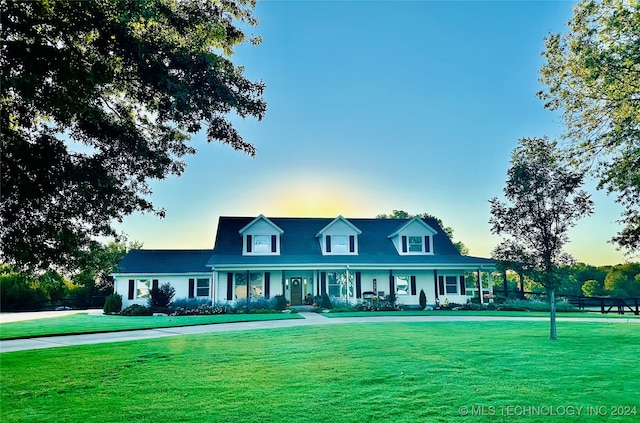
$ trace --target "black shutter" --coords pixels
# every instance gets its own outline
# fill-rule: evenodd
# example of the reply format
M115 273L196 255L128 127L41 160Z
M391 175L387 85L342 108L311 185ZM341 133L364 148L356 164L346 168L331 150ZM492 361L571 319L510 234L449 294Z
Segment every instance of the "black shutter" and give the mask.
M131 279L130 281L129 279L128 292L128 298L129 300L133 300L134 298L135 280Z
M271 238L271 252L273 253L277 252L277 237L276 235L272 235Z
M439 298L438 283L437 284L438 278L437 271L438 270L434 269L434 282L435 298L437 299Z
M464 276L460 276L459 280L460 282L460 291L461 295L466 295L465 277Z
M330 235L326 235L325 240L325 251L328 253L332 252L331 251L331 237Z
M246 238L246 250L248 253L252 252L252 235L247 235Z
M391 270L389 272L389 288L390 290L389 295L393 294L395 293L394 284L394 277Z
M326 272L321 272L320 277L321 280L320 287L321 290L320 295L326 293Z
M438 279L440 294L441 295L445 295L445 287L444 278L443 276L439 276Z
M356 292L356 298L360 298L362 297L361 278L361 272L356 272L355 276Z
M264 293L265 298L268 299L270 298L270 272L265 272L264 277L265 286Z
M152 282L152 288L153 290L157 290L159 285L159 283L158 279L153 279Z
M425 247L425 251L426 253L430 253L430 236L426 236L424 237Z
M349 235L349 251L350 253L354 253L355 251L355 236L351 235L350 237Z
M194 298L195 284L195 280L193 279L189 279L188 293L188 297L190 298Z
M416 295L416 276L411 276L411 295Z
M407 238L406 236L402 236L402 252L406 253L407 251Z
M233 273L227 273L227 294L226 299L228 300L232 300L233 298Z

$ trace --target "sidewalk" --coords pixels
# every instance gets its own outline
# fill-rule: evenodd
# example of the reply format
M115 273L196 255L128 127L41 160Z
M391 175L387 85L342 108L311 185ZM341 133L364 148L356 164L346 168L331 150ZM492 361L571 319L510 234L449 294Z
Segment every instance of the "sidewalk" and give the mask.
M0 353L28 350L116 342L121 342L174 336L238 331L271 329L318 325L357 323L414 322L434 322L510 321L548 321L547 317L511 317L489 316L393 316L328 318L316 313L308 312L302 312L298 314L305 319L279 320L227 323L193 326L177 327L91 334L54 336L0 341ZM558 321L634 323L640 324L640 319L606 318L558 318Z

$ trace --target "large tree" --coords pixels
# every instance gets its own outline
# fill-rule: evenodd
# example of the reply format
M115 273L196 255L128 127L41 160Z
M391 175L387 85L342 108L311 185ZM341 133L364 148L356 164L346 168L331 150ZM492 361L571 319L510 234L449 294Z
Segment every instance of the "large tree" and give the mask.
M252 15L255 0L119 0L65 1L47 0L24 2L0 0L2 43L0 48L1 90L2 169L0 219L0 260L26 267L71 266L95 236L116 236L112 223L134 212L165 213L151 204L149 181L182 174L185 164L181 158L196 151L188 142L190 136L205 128L208 141L217 140L250 155L256 154L253 145L243 139L230 123L230 116L262 118L266 110L263 82L252 82L243 76L243 69L229 61L235 45L247 41L241 25L258 23ZM259 38L248 40L257 44Z
M583 0L575 8L566 34L550 34L545 40L546 49L543 53L546 62L541 69L540 81L547 87L537 95L545 101L545 107L554 110L561 110L566 126L565 136L568 142L569 155L578 168L591 170L599 179L599 187L617 195L617 200L624 208L620 221L623 229L612 239L615 243L631 252L640 250L640 2L617 0Z
M496 197L490 199L492 232L505 237L510 248L497 248L494 253L494 257L501 260L521 263L520 269L545 287L549 295L550 307L550 339L557 339L555 300L555 294L561 283L558 267L569 262L569 256L563 252L563 247L568 241L567 231L582 217L592 212L593 204L588 193L579 189L583 182L583 174L568 167L559 158L556 143L544 138L522 138L512 153L504 194L506 201L501 201Z

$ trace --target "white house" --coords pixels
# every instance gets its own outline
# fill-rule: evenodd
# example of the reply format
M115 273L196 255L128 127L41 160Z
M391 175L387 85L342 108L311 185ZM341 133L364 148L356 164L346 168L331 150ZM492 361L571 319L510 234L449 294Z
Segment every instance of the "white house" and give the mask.
M429 304L448 302L465 303L473 296L478 296L478 288L466 286L465 275L494 271L495 263L490 259L461 255L435 219L410 219L334 218L269 218L261 215L257 217L220 217L213 250L133 250L125 256L114 274L115 292L122 295L124 307L134 303L146 304L151 287L168 282L177 289L175 298L206 298L215 303L232 302L239 299L285 295L291 305L300 305L308 294L315 296L327 293L331 298L357 302L368 296L382 296L395 293L400 304L419 305L419 291L424 290Z

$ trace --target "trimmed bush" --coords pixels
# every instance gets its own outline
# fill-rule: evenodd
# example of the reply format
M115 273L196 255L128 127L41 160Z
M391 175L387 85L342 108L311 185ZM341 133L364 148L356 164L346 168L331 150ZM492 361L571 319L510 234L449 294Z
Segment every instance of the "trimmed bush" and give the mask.
M330 309L332 308L332 304L330 299L327 293L323 293L321 299L320 304L319 304L321 308L326 309Z
M286 310L287 306L287 301L285 296L283 295L277 295L272 298L271 303L271 309L278 311Z
M425 292L421 288L419 295L419 299L420 309L423 310L426 308L427 300Z
M106 297L105 302L103 309L104 314L120 313L122 306L122 296L119 294L112 294Z
M137 304L133 304L126 308L119 313L124 316L150 316L153 314L151 308L141 305Z

